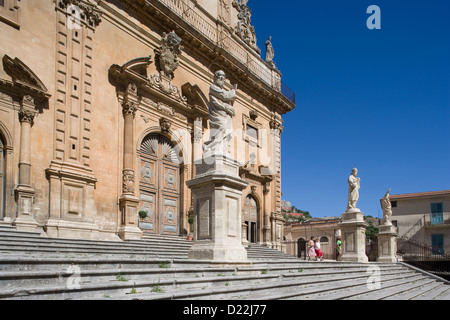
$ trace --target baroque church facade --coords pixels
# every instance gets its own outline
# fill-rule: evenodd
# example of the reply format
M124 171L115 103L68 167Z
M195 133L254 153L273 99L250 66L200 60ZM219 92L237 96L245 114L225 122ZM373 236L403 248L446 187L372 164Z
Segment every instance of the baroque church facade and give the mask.
M238 87L234 107L237 113L233 119L233 137L228 152L241 163L238 175L249 183L242 196L242 242L256 242L281 250L284 220L281 214L281 148L282 116L295 108L295 99L282 88L281 75L270 57L263 61L250 18L251 12L245 0L0 0L0 53L2 60L0 69L0 223L14 225L19 230L36 231L51 237L109 240L139 239L144 234L184 236L192 231L191 218L194 214L192 193L185 183L195 176L195 164L202 161L203 144L209 137L208 90L217 69L226 72L226 88Z

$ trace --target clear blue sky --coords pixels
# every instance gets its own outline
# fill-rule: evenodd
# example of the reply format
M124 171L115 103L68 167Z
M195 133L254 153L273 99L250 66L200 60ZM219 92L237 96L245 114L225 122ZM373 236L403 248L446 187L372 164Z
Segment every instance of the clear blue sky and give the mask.
M357 167L361 181L360 198L357 206L367 215L382 217L379 200L390 187L392 194L420 192L450 189L450 0L285 0L281 1L263 0L251 0L247 3L252 12L252 24L255 28L258 44L265 59L265 42L271 34L275 53L274 61L282 74L282 79L296 94L296 110L283 116L284 130L282 136L282 198L291 201L297 208L309 211L314 217L340 216L346 209L348 187L347 180L353 167ZM381 8L381 30L369 30L365 24L370 15L366 11L371 4Z

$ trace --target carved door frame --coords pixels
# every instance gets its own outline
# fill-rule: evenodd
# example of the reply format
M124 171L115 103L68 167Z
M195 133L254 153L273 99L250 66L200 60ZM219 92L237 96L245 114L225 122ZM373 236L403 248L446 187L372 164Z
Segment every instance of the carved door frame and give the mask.
M244 201L244 218L247 225L247 238L248 242L253 243L257 243L259 240L259 212L260 208L257 199L252 194L248 194ZM254 205L247 200L253 200Z
M140 198L139 211L147 212L147 218L139 220L139 227L147 233L171 235L179 235L180 229L181 186L180 167L181 162L178 156L178 147L165 136L159 133L149 133L143 139L139 153L139 200Z

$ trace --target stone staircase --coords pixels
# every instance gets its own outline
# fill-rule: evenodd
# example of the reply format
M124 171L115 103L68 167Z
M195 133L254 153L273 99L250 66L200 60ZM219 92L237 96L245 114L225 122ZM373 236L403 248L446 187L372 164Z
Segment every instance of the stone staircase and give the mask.
M450 299L450 287L448 283L403 264L389 264L375 263L367 264L330 261L317 262L305 261L259 245L251 245L248 249L249 264L232 264L186 259L192 242L178 237L166 237L146 236L140 241L115 242L45 238L36 233L18 232L14 228L0 226L0 299L27 300L93 299L118 300L162 300L179 299L183 300L232 299L272 300L277 299L410 299ZM379 275L380 282L378 287L368 280L375 275Z

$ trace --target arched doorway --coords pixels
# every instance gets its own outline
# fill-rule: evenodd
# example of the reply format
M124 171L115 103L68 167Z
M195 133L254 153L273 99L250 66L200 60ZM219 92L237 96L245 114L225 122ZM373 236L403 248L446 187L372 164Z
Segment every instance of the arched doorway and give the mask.
M139 227L145 232L157 234L163 234L178 235L180 226L180 216L179 212L180 202L180 165L179 148L172 143L166 136L153 133L148 135L143 140L139 152L139 200L140 198L139 212L146 211L146 217L139 220Z
M247 226L247 241L251 243L256 243L258 240L257 226L258 218L258 212L259 212L256 200L252 195L248 195L244 202L244 220Z

